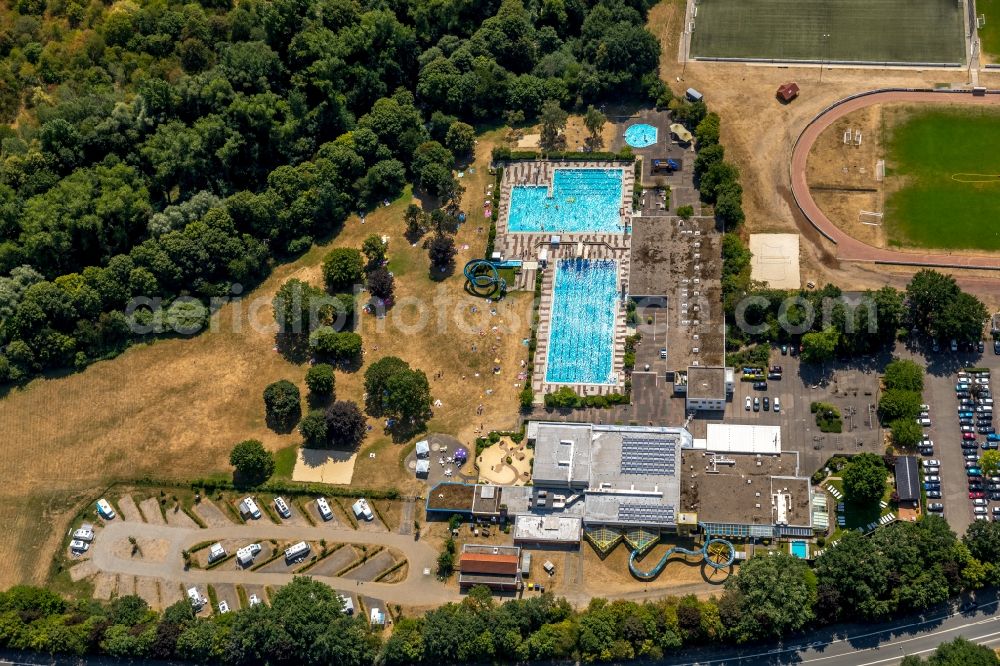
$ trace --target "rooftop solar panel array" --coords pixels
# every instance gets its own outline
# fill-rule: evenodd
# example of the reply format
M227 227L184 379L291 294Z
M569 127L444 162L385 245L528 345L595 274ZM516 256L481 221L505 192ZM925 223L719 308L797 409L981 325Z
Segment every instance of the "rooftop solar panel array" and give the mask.
M622 443L621 474L674 476L676 464L676 438L642 438L624 437Z
M620 503L618 509L618 517L619 521L627 523L652 524L675 524L675 507L671 505L628 503Z

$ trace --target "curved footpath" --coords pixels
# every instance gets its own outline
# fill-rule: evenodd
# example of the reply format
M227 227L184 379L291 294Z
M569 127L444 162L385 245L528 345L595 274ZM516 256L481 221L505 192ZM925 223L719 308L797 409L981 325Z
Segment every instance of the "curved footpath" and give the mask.
M105 526L91 548L91 561L98 571L117 574L144 576L189 584L228 583L280 586L291 581L294 574L266 573L256 571L215 569L211 570L192 569L184 570L182 551L198 542L234 539L249 543L279 536L284 540L318 541L323 539L331 543L361 543L390 547L402 552L409 563L406 580L398 583L384 583L360 581L341 577L308 574L340 591L350 591L378 598L390 603L417 605L437 605L460 599L458 587L441 585L433 575L423 576L424 568L436 569L437 552L426 542L415 541L412 536L386 532L362 532L355 530L315 526L273 525L263 524L202 528L193 528L115 521ZM146 562L140 559L118 557L113 551L115 545L129 537L164 540L170 543L165 559L158 562Z
M814 143L822 132L832 124L849 113L871 105L887 103L931 103L1000 105L1000 94L994 93L978 96L972 95L971 91L922 91L886 90L860 94L837 102L813 119L801 133L794 147L790 167L791 189L799 209L816 229L837 246L836 253L840 260L906 265L988 269L1000 268L1000 255L986 255L908 252L873 247L854 238L838 227L828 218L813 199L807 181L807 160Z

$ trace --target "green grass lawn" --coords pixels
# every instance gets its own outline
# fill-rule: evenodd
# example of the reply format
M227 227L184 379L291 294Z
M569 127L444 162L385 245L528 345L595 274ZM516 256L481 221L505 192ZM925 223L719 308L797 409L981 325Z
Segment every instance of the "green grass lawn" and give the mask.
M1000 62L1000 0L977 0L976 5L977 14L985 16L986 20L985 25L978 29L982 52L989 55L993 62Z
M965 55L962 5L950 0L771 0L704 0L698 4L690 55L697 57L757 58L793 60L962 63Z
M935 108L908 112L900 123L890 128L887 144L887 180L890 192L885 207L886 231L892 245L953 249L1000 250L1000 112L990 109L968 108ZM972 179L981 182L959 182Z
M867 527L871 523L877 521L884 515L892 511L892 506L882 509L878 503L867 505L858 505L847 502L843 499L835 501L835 503L844 502L845 527L840 528L837 524L835 510L831 515L831 522L836 528L827 540L828 544L840 539L846 531ZM828 480L826 484L835 487L843 494L843 482L839 480ZM888 503L891 497L893 489L889 484L882 499Z
M299 445L297 444L279 450L274 454L275 460L275 470L273 476L277 479L291 479L297 460Z

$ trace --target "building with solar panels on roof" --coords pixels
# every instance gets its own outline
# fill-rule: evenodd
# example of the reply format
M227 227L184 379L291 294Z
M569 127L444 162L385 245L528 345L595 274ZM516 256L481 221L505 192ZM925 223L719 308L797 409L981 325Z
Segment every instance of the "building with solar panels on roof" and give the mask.
M676 531L681 527L679 478L681 449L692 447L692 436L685 428L605 425L578 423L530 422L527 427L527 440L534 443L533 485L519 489L507 488L504 495L510 514L515 516L515 541L525 544L564 543L566 531L566 521L578 521L577 541L593 529L611 535L614 542L631 535L636 540L653 543L661 531ZM565 523L558 526L551 517L557 517ZM546 526L552 534L543 533Z

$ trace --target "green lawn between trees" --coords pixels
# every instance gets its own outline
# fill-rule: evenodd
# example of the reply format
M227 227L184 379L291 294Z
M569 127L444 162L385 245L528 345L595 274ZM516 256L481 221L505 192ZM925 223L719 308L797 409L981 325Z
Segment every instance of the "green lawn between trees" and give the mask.
M885 210L886 231L891 245L959 249L1000 250L1000 230L994 222L1000 218L1000 111L991 109L938 107L927 109L910 109L889 114L886 152L888 189ZM976 179L982 182L962 182L956 178L966 180Z

